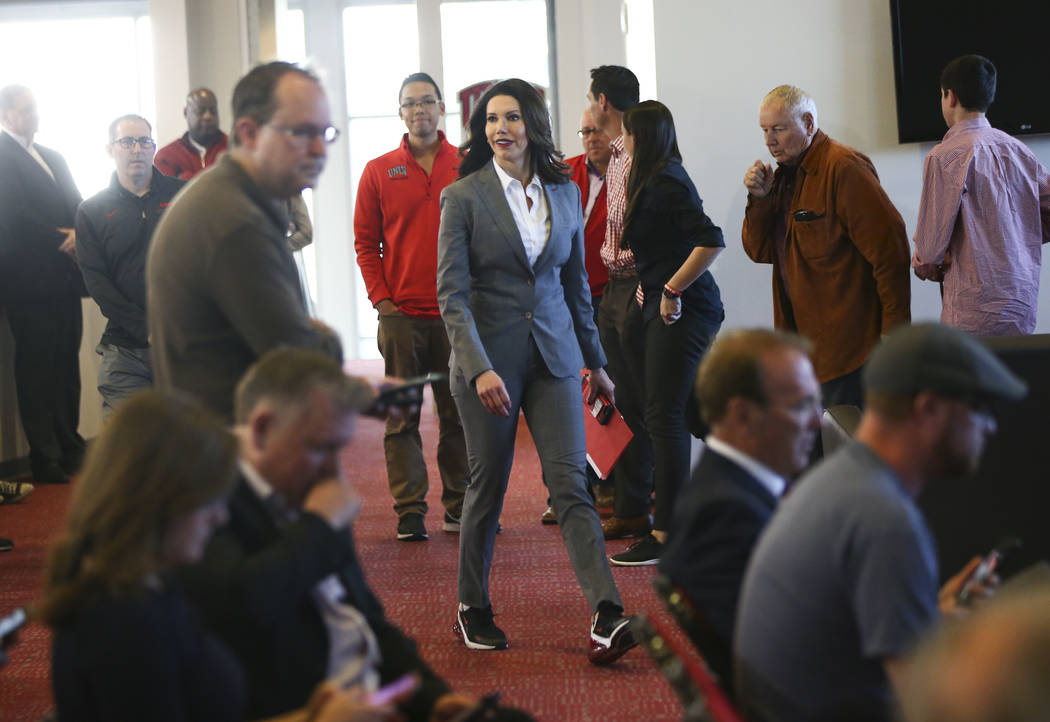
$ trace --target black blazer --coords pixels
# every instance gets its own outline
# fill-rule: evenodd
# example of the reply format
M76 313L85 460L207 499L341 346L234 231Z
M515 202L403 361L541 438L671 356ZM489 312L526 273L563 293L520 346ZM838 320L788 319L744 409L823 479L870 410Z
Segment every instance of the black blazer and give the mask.
M54 173L54 181L47 173L14 138L5 132L0 132L0 220L9 232L0 236L0 302L26 302L39 301L65 294L79 296L87 296L79 270L70 256L58 250L64 236L56 230L59 226L73 228L75 212L81 199L66 162L56 151L37 145L37 150Z
M328 633L311 593L320 579L337 572L347 592L347 602L365 616L378 641L382 659L379 671L382 683L387 683L412 670L420 673L423 683L420 691L401 709L407 719L425 721L435 700L450 689L419 657L415 644L386 619L382 607L370 589L355 554L351 534L334 532L321 517L308 513L279 530L270 513L242 478L229 502L230 522L215 534L206 549L202 562L185 572L186 594L198 607L213 634L223 640L237 656L245 671L247 693L246 718L253 719L278 715L304 705L315 686L327 677Z
M646 321L658 317L662 289L696 247L725 247L722 232L703 211L702 202L694 185L679 160L671 159L666 166L646 183L624 227L622 242L631 248L645 296L643 315ZM682 292L683 314L697 315L710 324L720 324L724 318L719 289L710 271L706 271Z
M676 508L658 570L684 591L701 614L706 618L714 637L713 643L703 640L697 643L711 667L728 687L732 683L731 653L733 631L740 592L746 567L759 535L773 514L777 500L761 483L736 463L709 448L705 448L689 482L676 501Z

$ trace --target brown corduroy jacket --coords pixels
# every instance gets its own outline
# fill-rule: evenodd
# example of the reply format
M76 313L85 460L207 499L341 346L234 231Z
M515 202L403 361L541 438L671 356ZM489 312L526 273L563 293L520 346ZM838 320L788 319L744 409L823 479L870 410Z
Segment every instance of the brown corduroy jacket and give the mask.
M833 140L818 130L799 168L794 192L789 205L780 190L784 180L782 168L775 171L772 192L760 199L749 195L742 232L744 250L754 262L773 264L774 326L799 332L814 342L813 362L818 379L823 383L861 368L881 336L895 326L910 321L910 251L903 219L880 185L874 166L866 155ZM781 245L776 237L779 213L786 213L786 241Z

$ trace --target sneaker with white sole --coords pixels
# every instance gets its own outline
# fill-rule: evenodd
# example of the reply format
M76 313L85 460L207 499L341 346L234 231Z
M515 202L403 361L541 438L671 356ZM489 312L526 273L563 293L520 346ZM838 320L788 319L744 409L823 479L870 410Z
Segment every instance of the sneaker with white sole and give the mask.
M460 517L454 515L447 511L445 513L442 527L443 531L451 533L459 533L461 529L461 521Z
M491 606L484 608L476 608L458 609L457 614L457 621L453 626L453 630L463 641L469 649L480 650L507 650L508 644L506 636L502 630L493 623L494 614Z
M631 629L631 624L634 618L623 614L623 608L610 602L601 602L592 619L590 638L589 662L601 666L614 663L638 643Z
M11 504L20 502L30 495L34 490L34 486L27 482L17 482L0 480L0 504Z
M624 551L609 557L611 563L618 566L645 566L658 564L663 545L651 533L632 544Z
M424 541L428 539L428 535L425 527L423 514L409 513L399 518L397 529L397 539L401 541Z

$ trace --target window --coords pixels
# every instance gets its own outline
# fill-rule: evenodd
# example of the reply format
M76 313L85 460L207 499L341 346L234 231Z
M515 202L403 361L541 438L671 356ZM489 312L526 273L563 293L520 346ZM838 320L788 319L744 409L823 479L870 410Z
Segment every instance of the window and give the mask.
M458 145L461 141L461 129L466 121L460 115L456 92L479 82L517 77L547 89L547 98L551 97L550 53L548 46L548 24L546 0L444 0L440 9L444 75L444 85L449 96L446 125L450 142ZM508 47L508 36L511 40L513 47Z
M406 130L398 115L397 91L406 75L423 70L439 82L446 105L445 127L449 141L459 145L461 134L457 91L478 82L516 76L550 89L553 81L550 68L548 0L343 0L341 5L322 0L277 0L277 39L280 58L292 61L306 60L329 74L329 100L345 97L345 115L333 105L333 123L343 130L347 155L337 159L330 154L326 174L314 197L318 205L316 260L304 252L311 288L320 292L317 300L318 314L342 334L347 357L378 358L376 342L377 320L353 256L352 216L358 181L367 162L395 148ZM517 51L509 51L498 28L512 28ZM345 75L345 87L337 90L330 83Z
M108 127L114 118L127 113L137 113L153 121L155 113L154 84L150 22L146 2L81 3L0 5L0 86L19 83L32 89L38 105L41 125L35 140L64 154L82 196L91 196L107 185L114 167L105 150ZM41 48L58 49L59 58L41 58Z

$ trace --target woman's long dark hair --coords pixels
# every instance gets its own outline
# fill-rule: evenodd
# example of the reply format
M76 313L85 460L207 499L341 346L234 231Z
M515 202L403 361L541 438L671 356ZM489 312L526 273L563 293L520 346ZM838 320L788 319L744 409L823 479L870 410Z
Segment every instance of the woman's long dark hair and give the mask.
M570 181L570 168L560 160L564 155L558 151L552 138L551 124L547 108L538 91L529 83L521 79L513 78L495 84L485 92L471 114L469 124L469 139L460 146L462 157L458 177L463 178L480 169L493 158L493 152L486 135L487 105L493 97L503 95L512 97L518 101L527 133L529 160L532 173L539 176L543 182L562 183Z
M682 157L678 148L675 126L671 112L664 104L654 100L645 100L626 110L622 120L625 131L633 137L634 152L631 158L631 167L626 190L627 199L623 228L627 228L639 198L647 183L667 166L668 162L673 159L681 161ZM627 238L626 233L620 240L624 248L630 247L623 241Z

